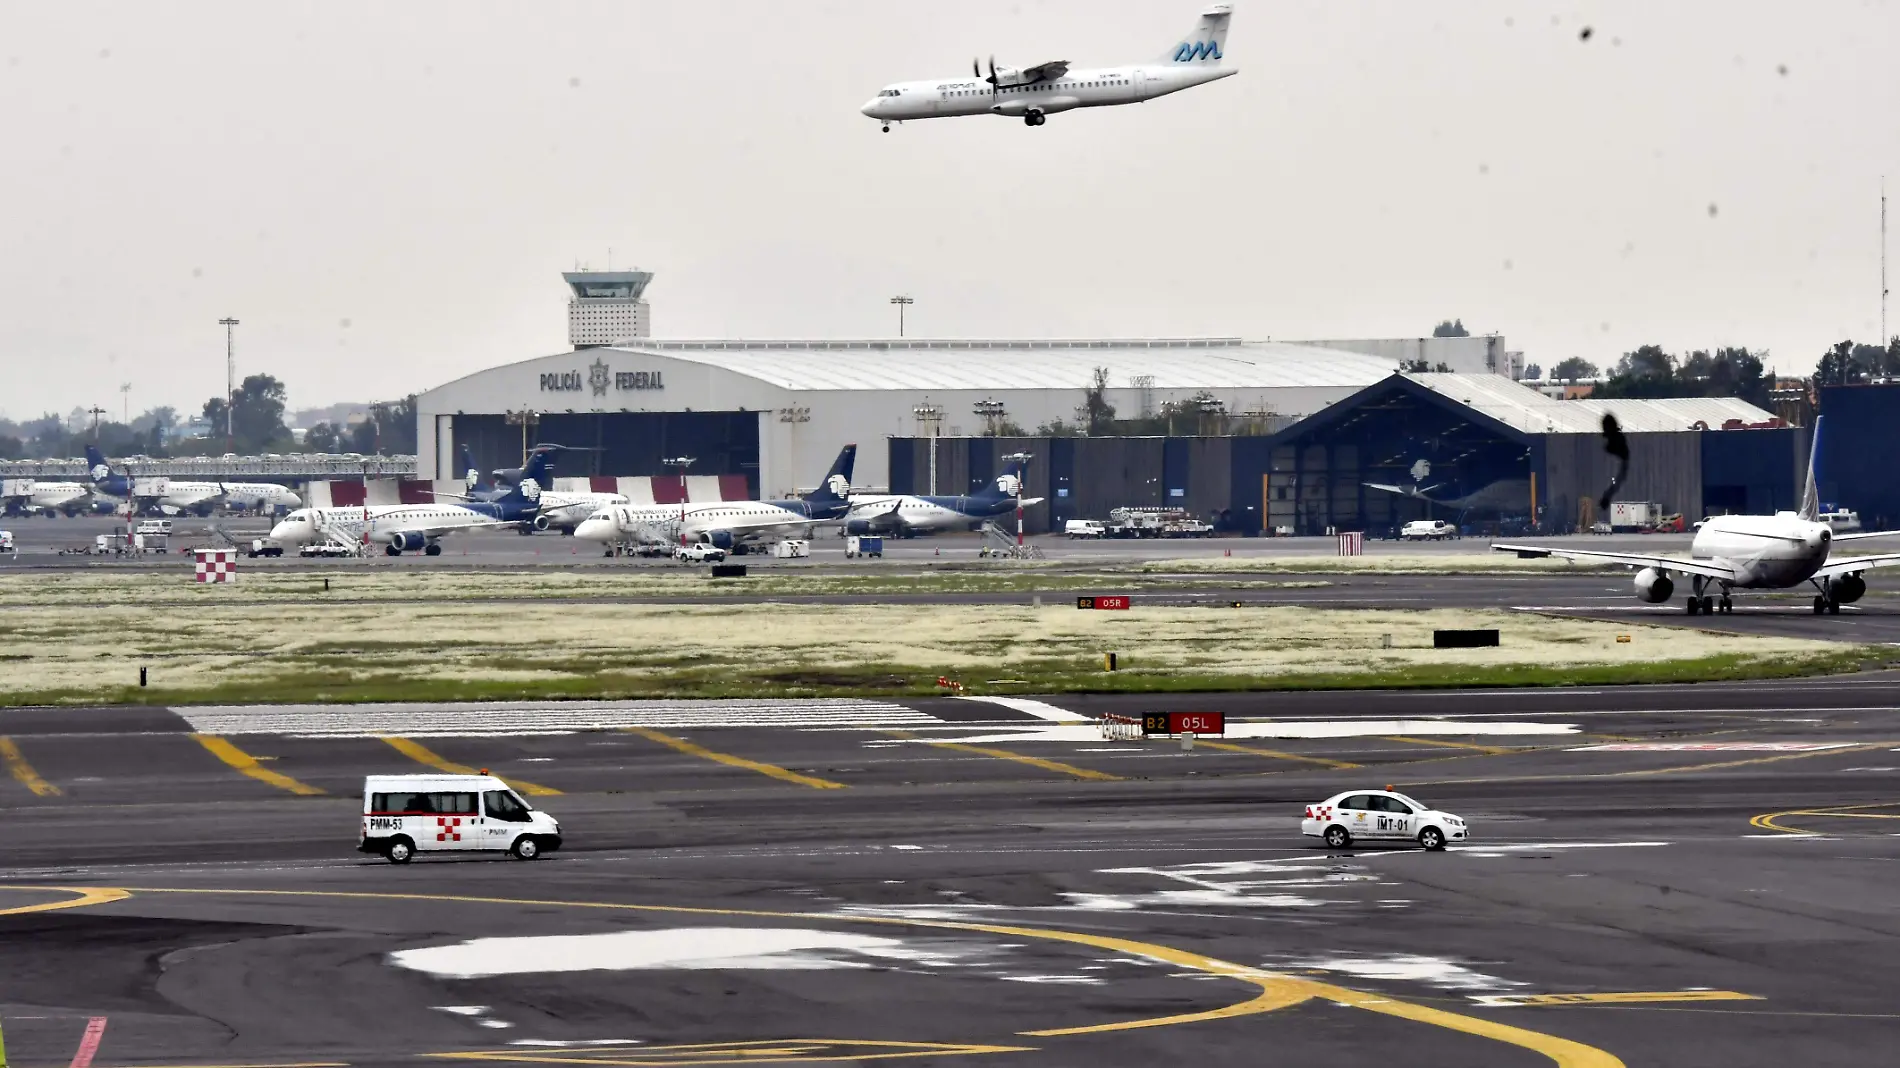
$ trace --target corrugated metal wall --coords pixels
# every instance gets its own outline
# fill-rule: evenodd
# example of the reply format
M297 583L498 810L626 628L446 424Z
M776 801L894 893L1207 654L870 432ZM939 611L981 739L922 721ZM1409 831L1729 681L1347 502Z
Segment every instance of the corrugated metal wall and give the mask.
M1703 490L1702 514L1767 514L1797 508L1804 484L1809 435L1807 429L1793 427L1776 429L1712 431L1700 434ZM1825 478L1822 485L1823 500L1832 500ZM1883 466L1891 462L1881 458Z
M1702 473L1701 432L1630 434L1631 461L1629 473L1616 497L1623 500L1657 502L1665 513L1681 512L1692 521L1700 516L1702 504ZM1545 464L1538 491L1542 522L1547 529L1562 531L1577 527L1581 500L1595 501L1609 485L1618 463L1604 451L1602 437L1591 434L1542 435Z
M1825 419L1818 476L1823 500L1857 510L1866 529L1895 529L1900 523L1900 475L1895 475L1895 458L1900 456L1900 393L1900 385L1824 387L1820 392L1820 413Z

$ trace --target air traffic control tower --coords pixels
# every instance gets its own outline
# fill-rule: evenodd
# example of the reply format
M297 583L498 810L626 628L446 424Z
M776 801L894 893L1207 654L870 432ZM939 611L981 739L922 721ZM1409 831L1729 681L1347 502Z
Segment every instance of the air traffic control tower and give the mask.
M606 346L630 338L651 337L651 309L642 294L654 275L643 271L582 271L563 272L564 279L574 292L568 310L570 345L576 349Z

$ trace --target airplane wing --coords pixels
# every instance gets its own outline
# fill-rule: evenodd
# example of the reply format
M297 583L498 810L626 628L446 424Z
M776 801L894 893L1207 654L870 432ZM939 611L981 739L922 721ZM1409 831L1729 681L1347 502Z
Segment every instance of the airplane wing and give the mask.
M1835 578L1873 568L1900 566L1900 554L1880 554L1857 557L1847 557L1836 560L1831 560L1816 571L1814 578Z
M1541 558L1554 556L1566 559L1595 560L1732 581L1738 577L1735 569L1727 565L1710 561L1699 561L1675 557L1586 550L1578 550L1498 543L1493 543L1492 550L1518 553L1519 558Z
M1855 531L1857 532L1835 533L1831 539L1835 542L1853 541L1883 537L1893 537L1900 536L1900 531Z
M516 527L520 525L520 521L501 521L498 520L475 524L464 524L411 528L405 528L399 532L406 534L413 533L429 537L438 537L465 531Z
M1056 80L1065 75L1069 67L1069 60L1046 62L1026 69L1021 72L1021 78L1024 83L1031 83Z
M1437 484L1427 487L1411 487L1365 482L1366 487L1402 496L1430 500L1427 495L1432 491L1438 489L1443 484Z

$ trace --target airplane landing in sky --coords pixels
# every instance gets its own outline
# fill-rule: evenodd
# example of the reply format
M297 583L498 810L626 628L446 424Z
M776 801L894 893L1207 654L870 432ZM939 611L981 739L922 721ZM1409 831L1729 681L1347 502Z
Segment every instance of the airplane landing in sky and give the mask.
M889 133L892 123L921 119L978 115L996 115L1021 118L1027 126L1041 126L1049 114L1080 108L1138 103L1231 76L1239 70L1223 65L1226 38L1232 14L1231 5L1221 4L1205 9L1192 31L1154 60L1122 66L1071 70L1067 60L1050 61L1022 69L997 66L992 56L985 71L981 62L973 61L973 76L897 83L885 87L861 108L862 113L881 122L883 131Z

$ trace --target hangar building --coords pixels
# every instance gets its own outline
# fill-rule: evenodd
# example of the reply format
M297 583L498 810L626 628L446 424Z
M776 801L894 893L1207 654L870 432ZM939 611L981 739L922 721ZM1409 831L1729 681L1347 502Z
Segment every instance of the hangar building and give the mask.
M1046 499L1024 514L1029 531L1060 530L1067 519L1103 519L1114 507L1179 507L1227 532L1320 535L1332 530L1386 533L1412 519L1447 518L1474 531L1536 527L1550 533L1586 528L1616 463L1602 451L1601 417L1614 412L1631 441L1632 462L1618 499L1654 502L1691 520L1713 513L1765 513L1797 507L1807 455L1807 433L1741 400L1722 398L1654 400L1558 400L1496 374L1392 373L1275 434L1208 437L894 439L889 443L892 491L922 493L933 466L943 493L957 493L993 478L1010 452L1030 453L1026 494Z
M583 450L565 455L557 473L566 476L659 476L679 473L666 460L691 456L690 476L746 476L752 494L775 496L813 487L845 443L860 444L854 485L873 489L891 485L886 438L973 435L1075 420L1097 368L1108 370L1106 398L1122 415L1153 414L1169 402L1217 401L1228 415L1297 416L1319 411L1389 376L1396 363L1391 357L1305 345L1224 338L1136 340L973 340L751 341L630 339L482 370L417 396L419 477L427 480L459 478L458 447L467 445L483 470L516 465L529 442L553 442ZM1479 339L1443 339L1481 350L1498 342Z

